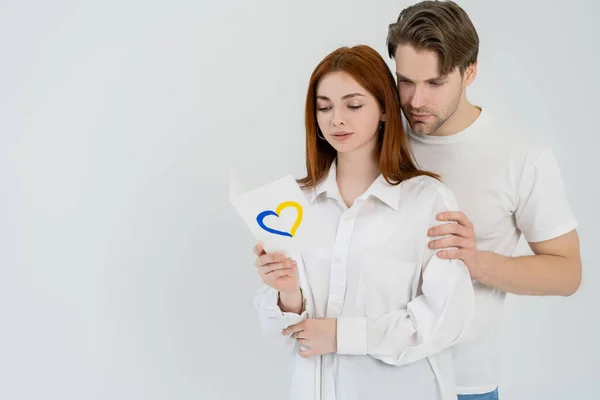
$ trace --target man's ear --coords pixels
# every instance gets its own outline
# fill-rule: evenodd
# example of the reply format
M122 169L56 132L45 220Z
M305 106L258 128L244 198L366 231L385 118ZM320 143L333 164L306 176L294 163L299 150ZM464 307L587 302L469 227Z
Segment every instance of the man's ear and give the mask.
M475 79L477 74L478 64L477 60L476 62L468 66L465 70L465 71L463 75L463 86L466 87L470 86Z

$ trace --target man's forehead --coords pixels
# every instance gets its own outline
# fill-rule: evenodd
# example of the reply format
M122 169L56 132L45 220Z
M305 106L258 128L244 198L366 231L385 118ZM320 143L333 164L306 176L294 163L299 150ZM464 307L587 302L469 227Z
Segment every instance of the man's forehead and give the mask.
M401 59L403 60L396 59L395 72L397 77L406 79L417 82L422 81L442 80L450 78L454 75L458 75L458 66L448 73L444 74L441 73L439 63L428 62L425 60L417 60Z
M439 56L437 52L433 50L425 48L421 48L415 47L409 44L400 44L396 49L395 55L396 60L408 58L415 59L415 58L430 63L435 64L439 63Z
M412 48L408 49L401 49L400 46L395 56L396 73L404 76L408 78L412 77L424 80L440 78L439 57L435 52L426 50L416 51Z

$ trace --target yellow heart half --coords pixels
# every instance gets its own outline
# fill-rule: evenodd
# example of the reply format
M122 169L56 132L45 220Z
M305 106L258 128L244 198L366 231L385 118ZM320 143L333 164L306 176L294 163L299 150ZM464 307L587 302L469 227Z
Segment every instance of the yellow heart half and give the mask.
M291 237L295 236L296 231L300 225L302 221L303 217L303 210L300 204L296 202L291 201L283 202L277 206L276 211L277 215L280 216L282 211L287 208L292 207L297 210L297 215L296 220L292 227L290 231Z

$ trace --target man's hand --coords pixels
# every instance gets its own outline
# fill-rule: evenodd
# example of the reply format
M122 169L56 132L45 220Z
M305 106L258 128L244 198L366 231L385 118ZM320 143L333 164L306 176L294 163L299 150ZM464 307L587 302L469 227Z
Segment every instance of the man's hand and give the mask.
M438 249L457 248L438 251L437 256L443 259L461 259L468 267L472 278L477 280L483 275L482 266L484 264L481 259L484 255L476 249L476 238L473 225L463 212L441 212L436 218L441 221L451 221L457 223L448 223L432 227L428 232L428 237L435 237L447 235L452 235L452 236L436 240L432 240L429 244L429 248L434 249Z
M333 318L321 318L319 319L309 319L302 321L283 330L282 334L296 339L302 346L309 348L306 350L298 350L300 356L307 358L314 356L337 352L337 319Z

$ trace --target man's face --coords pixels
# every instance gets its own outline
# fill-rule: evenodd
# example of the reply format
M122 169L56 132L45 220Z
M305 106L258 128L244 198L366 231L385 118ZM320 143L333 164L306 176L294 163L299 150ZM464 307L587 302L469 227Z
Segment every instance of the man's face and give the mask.
M395 58L399 94L402 110L410 125L413 132L420 135L435 135L439 128L454 115L460 104L464 89L463 77L457 67L447 76L439 76L439 61L438 56L435 52L427 50L417 50L409 45L399 45L396 51Z

